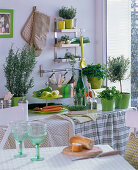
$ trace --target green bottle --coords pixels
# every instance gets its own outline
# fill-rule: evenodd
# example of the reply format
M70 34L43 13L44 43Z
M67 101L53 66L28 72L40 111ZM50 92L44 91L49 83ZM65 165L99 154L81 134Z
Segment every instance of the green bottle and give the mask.
M83 103L81 104L85 106L86 105L85 98L85 87L83 81L82 75L82 71L80 68L79 73L79 75L77 83L75 90L76 95L78 99L78 101L82 101L81 103ZM78 103L80 106L80 102Z

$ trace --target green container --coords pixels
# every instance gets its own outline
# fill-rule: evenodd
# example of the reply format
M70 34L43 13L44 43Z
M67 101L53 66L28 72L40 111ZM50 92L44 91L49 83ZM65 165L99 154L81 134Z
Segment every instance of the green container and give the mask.
M102 98L101 100L102 106L102 111L113 111L113 109L114 99L110 100Z
M18 106L18 101L23 99L21 98L23 97L12 97L11 101L12 99L12 106ZM26 96L24 96L24 99L26 99Z
M67 19L63 21L65 21L65 29L72 29L73 27L73 20L71 19Z
M98 78L96 77L91 77L87 79L89 80L87 81L91 84L91 88L94 89L100 89L102 85L103 79L98 80Z
M63 97L64 98L70 98L70 94L71 88L70 84L64 84L61 88L61 94Z
M124 109L128 108L129 103L130 95L129 93L122 93L122 95L121 93L119 97L115 99L115 108L118 109Z

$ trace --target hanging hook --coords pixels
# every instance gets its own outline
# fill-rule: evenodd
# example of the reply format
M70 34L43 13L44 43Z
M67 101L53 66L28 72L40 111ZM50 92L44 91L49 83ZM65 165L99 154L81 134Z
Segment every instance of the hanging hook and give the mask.
M51 77L56 73L54 72L49 76L49 78L53 78Z
M64 74L64 78L65 76L68 72L67 70Z

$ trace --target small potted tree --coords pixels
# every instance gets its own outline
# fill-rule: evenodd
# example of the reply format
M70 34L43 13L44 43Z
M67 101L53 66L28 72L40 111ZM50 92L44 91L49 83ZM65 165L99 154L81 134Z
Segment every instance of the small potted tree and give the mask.
M102 111L113 111L113 109L114 99L120 95L118 94L120 94L118 90L116 90L116 87L111 87L113 88L106 87L106 89L99 93L100 94L96 97L101 98L102 107Z
M95 65L91 64L89 65L86 66L88 67L83 68L83 75L87 76L88 81L91 85L92 89L97 89L101 88L101 87L103 80L107 75L107 71L105 66L100 64Z
M22 50L18 50L14 52L13 48L11 47L9 51L8 57L6 58L6 62L4 66L4 70L6 79L6 87L14 96L12 99L12 106L16 106L18 105L18 101L21 100L22 96L22 95L26 95L29 89L33 87L33 78L32 78L29 80L30 75L32 72L36 62L35 59L35 51L30 48L28 49L24 47Z
M130 61L128 60L130 59L125 59L124 56L120 56L116 58L111 58L111 56L108 60L108 79L112 82L114 82L119 81L120 83L120 95L117 99L116 97L115 106L115 108L118 109L123 109L128 108L130 96L130 93L124 93L122 90L122 80L126 79L125 78L125 75L129 68Z
M62 17L64 19L65 23L65 28L68 29L72 29L73 27L73 19L76 15L76 8L70 7L71 8L65 7L63 6L59 11L59 17Z

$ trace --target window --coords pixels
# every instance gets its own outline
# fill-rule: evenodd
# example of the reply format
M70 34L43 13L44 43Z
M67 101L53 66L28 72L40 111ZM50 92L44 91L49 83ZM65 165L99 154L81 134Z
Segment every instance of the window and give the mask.
M137 104L138 80L138 0L107 0L107 61L109 56L113 57L117 57L123 54L125 58L129 58L131 61L131 77L126 80L123 81L123 92L131 92L132 94L132 98L131 102L132 106L136 106ZM107 83L108 86L112 86L115 85L120 90L118 81L116 84L112 83L108 80Z

